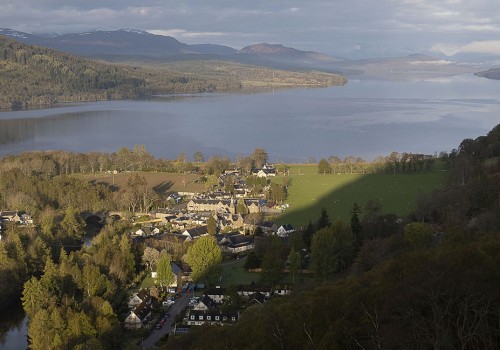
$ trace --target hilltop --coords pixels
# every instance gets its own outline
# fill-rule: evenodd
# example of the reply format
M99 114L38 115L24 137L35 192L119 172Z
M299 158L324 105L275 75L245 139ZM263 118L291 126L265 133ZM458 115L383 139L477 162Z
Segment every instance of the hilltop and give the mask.
M73 102L121 99L130 99L157 94L213 92L218 91L234 91L246 86L312 86L316 87L345 84L345 78L334 74L314 72L288 72L269 68L244 65L229 62L203 61L188 61L182 64L166 63L159 64L155 62L148 64L137 61L125 63L107 63L80 57L43 47L27 45L0 35L0 109L25 108L36 105L50 105L61 102Z

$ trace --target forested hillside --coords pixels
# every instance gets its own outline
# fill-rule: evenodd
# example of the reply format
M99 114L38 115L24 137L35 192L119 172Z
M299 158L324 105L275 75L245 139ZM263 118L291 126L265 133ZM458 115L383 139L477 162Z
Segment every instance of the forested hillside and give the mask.
M316 287L302 288L298 284L290 297L275 298L263 304L256 304L243 312L239 321L234 327L192 327L188 336L170 336L167 349L176 349L431 349L499 349L500 343L500 125L481 138L464 140L458 148L442 157L450 164L448 185L428 196L422 197L414 214L403 220L404 225L398 225L394 215L379 215L373 204L364 208L362 216L359 207L353 208L350 226L343 222L330 223L327 215L322 214L316 225L310 224L303 237L310 237L312 266L316 274Z
M25 45L0 35L0 109L16 109L39 105L50 105L60 102L73 102L121 99L131 99L156 94L179 93L192 93L239 90L244 86L312 86L317 87L346 84L345 78L334 74L315 72L289 72L260 67L253 67L227 62L207 62L201 61L171 64L147 64L142 63L120 64L105 63L81 58L46 48Z

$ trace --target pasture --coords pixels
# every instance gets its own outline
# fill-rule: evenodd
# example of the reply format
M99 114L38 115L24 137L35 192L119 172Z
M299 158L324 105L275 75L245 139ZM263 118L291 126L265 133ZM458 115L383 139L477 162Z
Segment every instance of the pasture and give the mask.
M326 207L331 221L340 220L350 221L350 211L355 201L362 209L370 199L377 200L383 205L382 213L393 213L401 216L409 214L415 207L416 199L419 193L430 192L444 183L445 173L439 171L400 175L384 174L316 174L317 166L297 165L291 165L290 171L287 203L291 206L277 218L279 223L290 223L297 227L308 224L309 220L315 222L319 218L322 207ZM275 177L274 182L283 183L283 177Z

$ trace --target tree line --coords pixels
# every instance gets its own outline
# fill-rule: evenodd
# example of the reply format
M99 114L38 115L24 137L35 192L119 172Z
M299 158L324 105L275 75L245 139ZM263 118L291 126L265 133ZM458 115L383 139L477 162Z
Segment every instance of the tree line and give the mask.
M343 158L335 156L331 156L326 159L322 158L318 163L318 174L341 173L385 173L402 174L413 173L431 170L435 164L437 156L404 152L403 153L393 152L389 155L376 157L373 161L369 162L359 157L350 156Z

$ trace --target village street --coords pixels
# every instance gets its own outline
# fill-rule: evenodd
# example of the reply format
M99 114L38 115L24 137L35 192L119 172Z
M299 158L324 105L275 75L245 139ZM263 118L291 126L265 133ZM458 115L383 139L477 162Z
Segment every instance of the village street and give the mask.
M178 299L176 299L175 304L172 305L167 312L171 315L166 321L163 326L160 330L153 329L151 333L147 337L143 339L141 346L144 349L155 349L155 343L161 338L172 331L171 327L173 323L176 316L188 305L191 294L185 293Z

